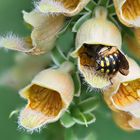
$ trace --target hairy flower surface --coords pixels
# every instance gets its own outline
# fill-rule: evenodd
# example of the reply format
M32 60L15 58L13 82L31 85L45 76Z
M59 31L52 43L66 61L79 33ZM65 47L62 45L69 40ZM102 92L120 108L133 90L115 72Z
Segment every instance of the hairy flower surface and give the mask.
M59 16L55 16L49 15L51 16L45 15L37 11L33 10L32 12L28 13L24 11L23 12L23 17L26 23L30 24L33 28L33 30L31 34L31 37L23 38L18 37L12 34L8 35L5 37L1 37L0 40L0 46L5 48L22 52L34 55L37 55L49 52L54 46L55 40L56 42L57 35L62 28L64 21L64 16L60 15Z
M73 16L77 14L87 5L90 0L41 0L39 3L38 1L37 8L38 9L43 13L50 13L48 12L52 13L59 14L57 13L62 14L63 14L67 16Z

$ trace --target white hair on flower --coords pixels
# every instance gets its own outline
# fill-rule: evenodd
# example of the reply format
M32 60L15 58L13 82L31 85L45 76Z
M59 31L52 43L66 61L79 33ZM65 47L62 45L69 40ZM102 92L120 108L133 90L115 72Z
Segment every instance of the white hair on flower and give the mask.
M61 3L63 2L59 2L54 0L41 0L40 2L36 2L35 5L36 9L43 13L65 13L69 12L69 10L65 8L63 4Z
M8 33L7 35L1 36L0 37L0 47L2 47L6 49L13 49L18 51L19 50L23 50L24 52L27 46L27 43L25 42L23 38L19 37L16 35L12 33Z

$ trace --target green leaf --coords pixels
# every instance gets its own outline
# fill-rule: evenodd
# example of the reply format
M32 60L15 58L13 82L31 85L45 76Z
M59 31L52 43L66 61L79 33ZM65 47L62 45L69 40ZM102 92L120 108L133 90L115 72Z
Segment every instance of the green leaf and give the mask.
M73 126L75 123L75 122L68 112L65 112L63 116L60 118L60 122L65 128L69 128Z
M91 113L86 114L81 112L75 105L71 110L71 113L74 120L77 124L84 125L87 127L88 125L94 122L95 122L96 119L95 116Z
M99 101L97 97L91 97L89 98L85 100L84 100L78 104L78 106L81 112L85 113L89 113L93 111L98 107L99 103Z
M93 10L97 5L98 4L94 1L90 1L86 7L84 9L88 11L89 12L93 12Z
M74 25L72 29L72 32L77 32L81 25L87 20L91 18L92 13L91 12L87 12L87 14L86 14L79 19Z
M57 46L52 50L51 55L52 59L57 66L61 65L61 64L67 60L66 56L65 56L58 46Z
M110 0L99 0L98 4L101 6L107 7L109 3Z
M76 72L72 74L72 76L74 83L75 87L74 96L79 97L81 92L81 84L80 77L78 72Z
M132 37L135 37L134 30L133 32L132 28L127 27L122 24L121 25L121 26L123 30L122 31L122 35L125 35L126 34Z
M112 5L109 5L107 11L108 9L108 13L113 15L117 14L116 13L113 3Z

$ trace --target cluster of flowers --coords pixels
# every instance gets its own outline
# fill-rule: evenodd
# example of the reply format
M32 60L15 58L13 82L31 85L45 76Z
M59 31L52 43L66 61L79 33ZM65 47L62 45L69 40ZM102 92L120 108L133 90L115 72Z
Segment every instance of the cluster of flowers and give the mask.
M122 44L122 37L120 31L113 22L107 19L108 14L106 8L98 6L94 9L96 14L92 18L85 21L80 27L76 35L76 49L71 54L73 58L77 58L77 64L79 70L90 87L100 89L103 91L103 95L106 102L113 112L115 120L119 126L126 130L140 129L140 69L137 63L132 58L125 56L121 50ZM45 124L57 121L68 108L72 102L75 90L75 86L71 75L75 69L73 63L69 61L66 61L57 68L50 68L42 71L38 74L35 77L29 85L20 91L20 95L29 101L27 105L20 113L19 118L19 124L28 130L35 130L45 125ZM81 12L85 8L88 3L94 3L94 1L86 0L41 0L35 4L35 9L28 13L23 10L23 17L26 23L30 24L33 28L30 38L22 38L12 35L0 38L0 45L5 48L22 52L32 55L39 55L50 52L53 48L60 32L67 18L74 16ZM126 26L131 27L135 34L135 41L138 45L140 41L140 1L138 0L133 1L129 0L114 0L113 4L115 7L117 15L122 24ZM113 57L116 53L121 55L121 59L117 58L113 58L115 63L120 65L115 65L114 69L108 64L108 71L100 68L97 71L96 63L99 59L103 68L106 62L111 63L109 56ZM97 52L107 59L104 61L94 56ZM113 47L115 47L115 51L111 51ZM113 71L110 75L111 70Z

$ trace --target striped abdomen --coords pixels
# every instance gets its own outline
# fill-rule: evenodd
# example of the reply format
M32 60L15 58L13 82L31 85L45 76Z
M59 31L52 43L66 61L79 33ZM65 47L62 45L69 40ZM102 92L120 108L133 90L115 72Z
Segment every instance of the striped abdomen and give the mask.
M100 56L96 58L96 61L97 65L96 70L101 71L103 73L109 74L113 74L117 72L119 69L119 62L120 64L119 53L117 52L112 54L111 54L107 56Z

